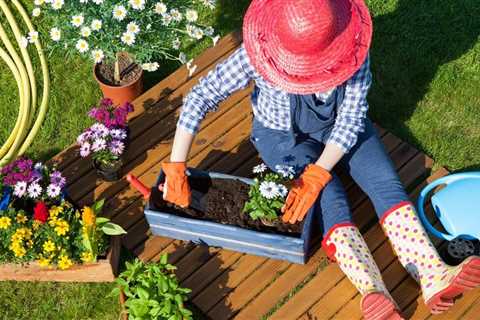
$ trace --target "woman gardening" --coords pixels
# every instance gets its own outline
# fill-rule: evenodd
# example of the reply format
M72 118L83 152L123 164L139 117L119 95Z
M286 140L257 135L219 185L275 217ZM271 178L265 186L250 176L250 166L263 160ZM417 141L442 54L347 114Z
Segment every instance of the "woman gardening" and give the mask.
M243 45L199 82L186 98L178 123L170 161L161 165L167 177L165 184L161 186L166 200L183 207L190 205L191 194L186 175L186 160L194 137L205 114L215 110L218 104L234 92L244 88L252 81L256 84L251 98L254 116L251 140L263 160L273 172L280 165L293 166L297 178L282 209L282 220L293 224L303 220L308 213L318 215L323 227L323 246L330 258L336 262L362 295L361 309L366 319L402 319L398 309L384 283L380 272L360 232L353 222L351 212L342 183L332 170L336 165L344 167L372 201L381 224L401 263L420 285L425 302L433 313L442 313L452 306L455 298L464 291L480 285L480 257L471 257L458 266L452 267L443 262L429 239L367 114L367 94L372 81L369 54L372 32L372 22L364 0L287 0L279 1L253 0L244 18Z

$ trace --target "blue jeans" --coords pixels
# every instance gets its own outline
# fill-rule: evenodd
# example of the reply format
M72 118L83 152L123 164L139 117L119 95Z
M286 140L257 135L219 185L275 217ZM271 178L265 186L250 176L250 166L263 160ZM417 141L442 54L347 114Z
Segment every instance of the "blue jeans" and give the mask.
M339 164L350 174L353 179L368 196L372 201L379 219L389 209L400 202L409 200L391 160L385 150L371 121L367 118L366 122L365 131L359 134L357 143L342 159ZM332 124L314 133L306 134L297 128L302 128L302 123L295 123L290 131L284 131L276 130L265 127L258 121L254 120L251 139L266 165L272 170L279 164L293 166L298 176L307 165L317 161L324 147L324 143L332 129ZM335 224L352 222L352 215L344 188L338 176L332 173L333 178L329 184L325 187L308 214L318 214L324 236ZM303 117L294 117L294 122Z

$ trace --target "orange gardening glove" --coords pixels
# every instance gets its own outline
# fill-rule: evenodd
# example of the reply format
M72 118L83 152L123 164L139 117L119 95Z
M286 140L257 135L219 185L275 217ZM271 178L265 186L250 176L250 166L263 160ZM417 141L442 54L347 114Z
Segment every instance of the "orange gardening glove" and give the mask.
M166 177L164 185L159 186L160 191L163 191L163 198L167 201L179 206L185 208L189 206L191 201L191 191L188 182L186 174L186 162L166 162L162 164L162 169Z
M283 215L281 220L293 224L304 219L305 216L316 200L322 190L332 178L331 174L326 170L319 166L311 164L306 167L303 173L295 182L287 197L285 204L282 209Z

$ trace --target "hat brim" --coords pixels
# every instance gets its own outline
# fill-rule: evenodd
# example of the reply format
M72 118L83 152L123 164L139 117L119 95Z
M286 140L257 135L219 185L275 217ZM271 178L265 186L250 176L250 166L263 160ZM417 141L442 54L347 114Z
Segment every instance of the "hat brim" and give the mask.
M272 13L275 0L254 0L248 9L244 19L243 31L244 46L251 62L259 74L272 84L290 93L299 94L310 94L329 90L341 84L350 78L361 66L367 57L371 42L372 34L372 22L368 9L363 0L349 0L351 17L346 27L325 49L310 53L293 53L284 47L274 31L275 21L279 16Z

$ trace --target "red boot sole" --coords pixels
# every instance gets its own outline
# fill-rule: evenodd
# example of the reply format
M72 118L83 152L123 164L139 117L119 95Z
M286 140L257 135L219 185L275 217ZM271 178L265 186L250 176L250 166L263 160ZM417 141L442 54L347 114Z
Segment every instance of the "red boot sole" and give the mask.
M401 316L394 303L382 293L370 293L363 297L361 304L362 312L365 320L402 320L405 319Z
M480 287L480 257L469 257L462 267L461 271L457 274L449 286L436 294L426 303L432 313L440 313L446 311L444 304L449 302L453 302L453 300L466 291Z

